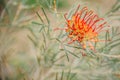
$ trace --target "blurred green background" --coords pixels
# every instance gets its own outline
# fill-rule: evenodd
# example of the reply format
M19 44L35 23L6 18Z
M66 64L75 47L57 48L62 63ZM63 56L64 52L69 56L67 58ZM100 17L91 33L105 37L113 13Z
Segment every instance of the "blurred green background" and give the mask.
M120 23L120 0L0 0L0 80L120 80L120 50L119 52L120 46L120 38L119 34L120 30L119 31ZM77 47L74 45L68 45L64 47L67 49L61 48L64 44L61 42L64 35L61 34L65 32L59 31L56 32L52 30L57 27L65 27L65 23L64 14L73 10L78 4L82 5L83 7L86 6L90 9L95 10L93 11L101 17L104 17L105 19L111 27L110 30L111 30L109 36L114 39L109 43L108 41L108 45L108 46L103 47L106 43L101 43L100 47L99 54L94 55L88 52L88 56L85 57L81 56L79 47ZM108 35L105 32L104 35Z

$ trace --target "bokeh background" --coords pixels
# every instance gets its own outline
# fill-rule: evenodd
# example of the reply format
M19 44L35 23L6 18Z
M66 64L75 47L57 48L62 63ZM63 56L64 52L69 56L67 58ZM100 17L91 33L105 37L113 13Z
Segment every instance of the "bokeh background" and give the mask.
M119 30L120 24L120 0L0 0L0 80L120 80L120 40ZM67 45L66 49L61 48L64 44L63 45L61 41L63 40L62 35L63 32L59 31L53 31L53 29L57 27L62 27L62 29L65 25L65 21L64 17L63 17L66 12L74 11L74 7L75 7L79 4L83 6L87 6L89 10L90 9L92 10L101 17L104 17L107 22L111 26L109 35L111 39L113 39L107 47L103 47L103 45L107 43L101 43L100 48L99 54L87 56L85 57L80 54L80 49L74 45L71 46ZM106 36L101 38L106 39ZM103 33L103 35L106 34L107 36L107 33ZM89 50L88 53L89 55Z

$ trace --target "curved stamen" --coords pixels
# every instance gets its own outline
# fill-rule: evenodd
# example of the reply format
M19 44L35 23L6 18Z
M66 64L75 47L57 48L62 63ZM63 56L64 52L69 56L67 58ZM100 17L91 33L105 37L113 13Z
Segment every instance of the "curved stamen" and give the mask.
M93 32L95 30L97 26L94 26L95 24L101 20L105 20L102 18L98 18L100 19L95 20L91 26L95 27L93 28Z
M65 12L64 17L66 20L67 21L68 20L66 16L68 14L66 13Z
M76 10L74 15L77 13L80 7L80 4L79 4Z
M94 11L90 10L87 15L85 19L91 17L89 16L93 14L93 12ZM86 22L86 21L85 20L85 22Z
M82 7L82 11L81 9L79 13L78 11L78 19L80 19L83 13L84 12L89 9L86 8L88 7L84 7L83 9Z
M90 16L91 20L88 24L89 28L93 27L91 25L94 19L99 17L95 14L91 16L91 18Z
M98 28L96 28L97 33L98 32L101 31L104 26L107 22L104 22L104 23L98 26Z

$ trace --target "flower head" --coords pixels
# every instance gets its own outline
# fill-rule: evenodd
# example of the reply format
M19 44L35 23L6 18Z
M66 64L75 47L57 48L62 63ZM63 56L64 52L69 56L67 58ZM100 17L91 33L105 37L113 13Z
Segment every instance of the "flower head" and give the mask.
M68 33L68 37L72 40L72 42L76 41L81 42L93 40L95 40L100 32L102 31L105 26L106 23L103 18L99 18L96 14L95 15L91 9L90 11L86 8L88 7L85 7L80 10L79 11L80 4L77 9L73 15L72 14L71 19L67 19L66 16L68 14L65 14L65 18L67 22L67 26L66 31Z

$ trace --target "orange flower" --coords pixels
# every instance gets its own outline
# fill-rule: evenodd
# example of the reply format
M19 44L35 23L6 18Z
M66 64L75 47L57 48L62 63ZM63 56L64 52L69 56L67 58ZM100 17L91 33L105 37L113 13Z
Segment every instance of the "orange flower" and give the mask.
M89 41L98 41L97 36L98 38L98 34L102 31L103 31L103 27L104 28L106 23L103 18L99 18L96 14L95 15L91 9L90 11L86 8L88 7L85 7L80 10L79 11L80 6L80 4L77 9L73 15L72 14L71 19L68 19L66 18L67 12L64 16L67 22L67 26L66 31L68 33L68 37L72 40L68 43L71 43L75 41L82 43L83 43L83 47L86 48L86 44L85 46L84 42ZM91 48L92 50L93 48L93 47L90 43L89 45Z

